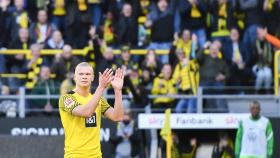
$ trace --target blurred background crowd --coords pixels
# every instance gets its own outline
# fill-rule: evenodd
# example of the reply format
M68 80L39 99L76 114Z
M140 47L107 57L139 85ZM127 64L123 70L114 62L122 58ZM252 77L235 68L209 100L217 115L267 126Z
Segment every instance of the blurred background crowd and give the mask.
M15 55L0 54L0 73L23 74L27 75L26 79L10 78L1 78L2 87L2 93L17 94L19 87L24 86L29 94L61 94L65 93L73 88L73 72L76 65L82 61L88 62L94 67L95 73L104 71L105 67L114 69L121 67L126 70L126 77L124 93L134 97L127 103L139 108L151 102L155 108L173 107L176 112L196 112L196 99L191 98L176 100L166 97L159 97L151 100L147 98L148 94L160 95L179 94L196 95L199 86L205 88L203 94L216 94L229 93L240 94L253 93L270 94L273 80L273 69L274 53L277 48L269 43L266 39L265 31L274 36L280 36L280 0L274 0L31 0L1 0L0 19L0 46L2 50L9 49L31 50L31 54L25 55L20 53ZM225 100L219 99L208 103L223 111L227 111ZM37 101L33 105L49 106L53 107L57 104L51 99ZM62 53L51 55L41 55L42 49L61 49ZM146 55L135 55L130 53L134 49L145 49ZM73 55L73 49L83 49L86 53L82 55ZM157 54L158 50L169 50L164 54ZM116 49L121 51L120 55L113 53ZM236 87L231 90L225 90L225 87ZM253 86L253 90L245 89Z
M73 76L75 66L82 61L90 63L94 68L96 74L93 89L98 85L98 72L102 72L107 68L115 69L120 67L126 70L125 83L123 93L131 98L124 99L125 113L125 120L118 124L117 136L110 141L116 145L116 155L121 155L126 152L120 144L126 144L128 139L134 145L129 154L134 156L140 138L130 109L143 109L147 104L151 105L153 112L161 112L167 108L172 108L175 113L197 113L197 101L196 96L199 92L199 87L203 88L203 94L272 94L274 53L280 45L271 44L266 35L280 38L280 0L0 0L0 47L2 53L7 49L30 50L30 54L19 53L15 54L6 54L0 53L0 74L27 74L23 79L13 77L5 78L0 76L1 95L18 94L20 87L25 87L27 94L46 95L45 99L26 100L25 104L28 109L41 109L46 115L52 115L57 106L57 99L53 99L49 96L64 94L73 89L74 85ZM193 157L199 143L196 137L189 135L187 139L184 133L173 133L174 148L172 153L175 158L180 153L182 157ZM216 143L213 149L212 157L233 157L233 143L232 136L227 133L219 133L218 138L214 136ZM204 101L204 108L213 110L204 112L229 112L226 101L222 99L209 99ZM8 116L14 117L18 102L11 99L0 99L0 113L4 113ZM43 55L41 50L63 50L55 55ZM190 95L194 97L176 99L165 96L178 94ZM131 52L135 49L142 49L146 55L136 55ZM77 55L73 53L76 48L82 50L86 53ZM161 97L149 98L148 94L157 95L162 95ZM113 90L109 88L107 94L112 94ZM116 54L114 50L120 50L120 54ZM159 54L164 49L167 53ZM161 144L163 150L165 145Z

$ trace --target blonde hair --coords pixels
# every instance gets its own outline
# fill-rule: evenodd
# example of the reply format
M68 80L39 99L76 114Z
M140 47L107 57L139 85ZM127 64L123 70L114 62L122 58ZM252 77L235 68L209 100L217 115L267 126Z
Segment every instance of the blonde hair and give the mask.
M82 62L78 64L75 69L75 74L76 72L78 67L90 67L92 70L93 73L93 68L92 67L89 63L85 62Z

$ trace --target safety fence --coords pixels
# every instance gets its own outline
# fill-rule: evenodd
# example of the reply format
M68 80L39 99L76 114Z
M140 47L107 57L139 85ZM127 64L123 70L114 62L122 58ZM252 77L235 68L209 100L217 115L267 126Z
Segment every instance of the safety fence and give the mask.
M204 94L203 91L204 91L202 87L199 87L198 94L196 95L179 95L181 94L173 95L148 95L148 99L152 100L156 98L167 97L173 98L177 100L183 99L190 100L195 100L196 113L219 113L238 112L236 113L243 112L248 112L248 107L250 103L254 100L259 100L263 106L263 111L266 115L273 116L280 116L279 96L271 95L240 94ZM17 104L17 115L21 118L26 118L26 113L31 112L41 112L45 109L33 108L31 109L28 105L27 107L28 100L38 100L42 99L47 100L54 99L58 100L61 95L43 95L27 94L25 87L20 87L18 95L0 95L0 101L7 100L14 100ZM153 110L153 105L144 105L140 107L132 107L131 110L137 112L137 113L141 112L145 112L145 108L149 107ZM114 100L114 95L106 93L105 92L104 97L109 100ZM125 100L133 100L132 95L124 95L123 98ZM162 113L165 109L155 109ZM56 108L52 111L56 112L59 110ZM216 104L223 106L221 107L217 106ZM226 109L223 108L226 107Z

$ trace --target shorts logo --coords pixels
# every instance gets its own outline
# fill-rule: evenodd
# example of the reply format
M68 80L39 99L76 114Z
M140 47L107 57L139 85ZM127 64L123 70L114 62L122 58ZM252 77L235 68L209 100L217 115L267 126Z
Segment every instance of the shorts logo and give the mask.
M69 108L75 105L75 101L71 98L67 98L64 102L66 108Z

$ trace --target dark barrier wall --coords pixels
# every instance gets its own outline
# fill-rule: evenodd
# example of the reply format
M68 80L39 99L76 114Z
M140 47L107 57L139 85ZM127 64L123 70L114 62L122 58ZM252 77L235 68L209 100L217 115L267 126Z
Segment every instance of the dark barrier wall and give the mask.
M20 119L16 119L0 118L0 158L40 158L62 158L64 150L64 133L59 117L29 117L31 118ZM104 119L102 120L101 137L102 152L104 158L110 158L112 153L112 146L109 142L110 137L115 135L116 131L116 124L108 120Z
M60 121L58 117L33 117L35 118L15 119L0 118L0 157L3 158L57 158L63 158L63 148L64 134ZM108 142L110 137L115 135L116 131L116 124L103 118L102 122L101 137L101 141L103 154L103 158L112 158L111 154L113 153L111 144ZM280 118L271 118L272 126L273 124L275 142L274 147L274 158L280 158ZM214 138L217 132L221 132L222 130L188 130L188 132L195 131L197 137L202 136L206 138L200 138L209 140ZM236 130L224 130L230 133L234 138Z

